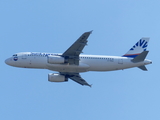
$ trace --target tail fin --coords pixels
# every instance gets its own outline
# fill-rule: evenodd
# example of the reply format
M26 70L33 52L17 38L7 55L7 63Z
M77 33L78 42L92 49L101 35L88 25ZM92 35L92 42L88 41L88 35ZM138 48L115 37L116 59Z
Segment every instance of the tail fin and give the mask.
M145 51L146 51L148 44L150 38L144 38L144 37L140 39L125 55L122 56L125 57L130 57L134 58L140 54L141 53Z

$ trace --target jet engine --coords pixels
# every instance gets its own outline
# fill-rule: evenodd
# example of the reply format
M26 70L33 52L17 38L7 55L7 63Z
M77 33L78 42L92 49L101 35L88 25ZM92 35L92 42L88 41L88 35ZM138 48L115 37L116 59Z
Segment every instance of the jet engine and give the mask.
M48 61L47 59L48 63L53 64L58 64L65 63L65 58L60 56L48 56Z
M53 82L63 82L68 81L68 77L67 79L64 75L61 75L57 73L49 73L48 76L48 81Z

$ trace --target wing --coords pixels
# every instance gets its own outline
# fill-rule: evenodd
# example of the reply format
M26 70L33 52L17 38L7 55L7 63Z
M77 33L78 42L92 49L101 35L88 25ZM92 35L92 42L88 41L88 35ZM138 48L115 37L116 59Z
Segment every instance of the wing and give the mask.
M82 85L85 85L91 87L91 85L89 84L82 78L81 77L79 74L80 73L61 73L59 74L64 75L74 81Z
M91 30L90 32L86 32L81 35L78 39L78 40L74 42L76 43L74 43L62 54L63 58L64 56L66 60L67 59L69 64L74 64L79 65L79 54L83 52L82 51L85 46L86 44L87 46L87 41L88 43L87 39L92 32Z

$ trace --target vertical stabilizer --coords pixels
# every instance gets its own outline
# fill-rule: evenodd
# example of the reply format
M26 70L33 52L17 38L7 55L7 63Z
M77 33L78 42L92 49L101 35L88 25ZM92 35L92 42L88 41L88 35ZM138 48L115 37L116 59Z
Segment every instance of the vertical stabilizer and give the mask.
M144 37L140 39L125 55L122 56L125 57L130 57L135 58L137 56L141 53L145 51L146 51L148 44L150 38L146 38Z

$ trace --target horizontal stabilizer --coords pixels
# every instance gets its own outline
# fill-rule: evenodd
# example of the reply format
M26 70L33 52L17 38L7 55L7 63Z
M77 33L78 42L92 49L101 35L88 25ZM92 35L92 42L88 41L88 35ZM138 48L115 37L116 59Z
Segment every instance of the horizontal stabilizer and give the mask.
M144 71L148 71L146 67L144 66L139 66L138 68Z
M137 63L135 62L139 62L144 61L149 51L145 51L143 52L131 60L131 61Z

